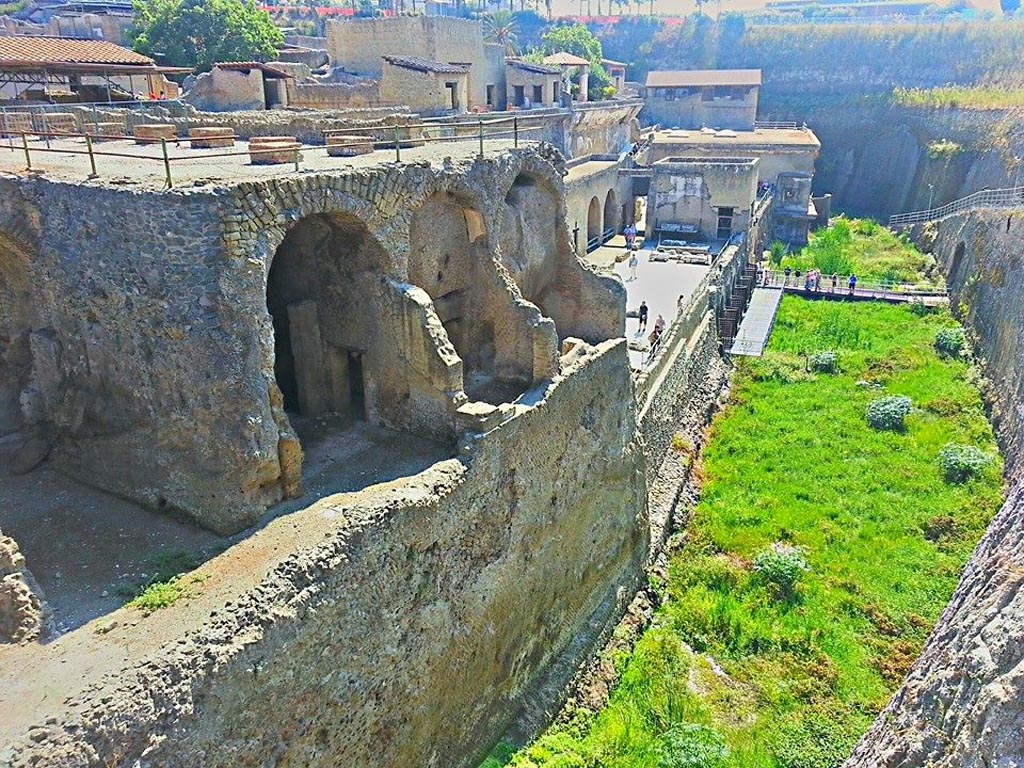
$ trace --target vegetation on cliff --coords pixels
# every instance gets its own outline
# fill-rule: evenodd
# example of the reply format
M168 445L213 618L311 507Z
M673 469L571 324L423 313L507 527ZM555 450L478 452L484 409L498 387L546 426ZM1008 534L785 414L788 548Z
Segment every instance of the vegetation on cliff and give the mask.
M812 302L786 297L766 357L740 361L728 406L714 421L703 458L704 492L682 543L673 555L654 622L630 653L612 659L621 680L602 712L576 709L527 748L493 755L489 766L584 768L714 768L828 768L839 765L906 674L957 582L960 571L1002 499L1001 463L969 359L936 349L941 330L956 327L949 314L905 306ZM868 405L889 395L912 404L900 429L877 429L869 423Z
M840 217L834 221L833 226L812 233L808 245L800 251L781 258L781 267L804 271L818 268L827 279L831 274L845 275L856 274L861 281L875 283L938 285L942 283L941 271L936 269L934 258L918 250L904 237L898 236L870 220L850 220Z
M955 86L951 85L927 89L907 88L896 88L893 92L894 103L906 106L928 108L997 109L1010 109L1024 106L1024 87L992 85Z

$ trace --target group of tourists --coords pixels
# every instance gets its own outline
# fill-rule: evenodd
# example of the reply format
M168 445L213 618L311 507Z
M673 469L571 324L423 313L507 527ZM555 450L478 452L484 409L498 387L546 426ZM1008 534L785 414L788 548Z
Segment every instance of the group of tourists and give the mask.
M784 276L783 286L789 286L791 277L795 278L795 285L799 285L802 276L804 280L803 290L807 292L821 292L822 274L820 270L814 269L804 273L799 269L794 270L788 265L783 272ZM859 280L855 274L851 274L847 281L849 295L853 295ZM830 292L835 293L838 289L839 276L834 272L830 277ZM768 286L771 281L771 273L764 269L762 285Z
M666 322L662 314L659 314L654 323L653 328L647 339L648 343L648 354L644 364L649 364L654 357L659 347L663 337L666 325ZM649 309L645 301L642 300L637 313L639 321L638 335L643 333L646 329L648 325Z

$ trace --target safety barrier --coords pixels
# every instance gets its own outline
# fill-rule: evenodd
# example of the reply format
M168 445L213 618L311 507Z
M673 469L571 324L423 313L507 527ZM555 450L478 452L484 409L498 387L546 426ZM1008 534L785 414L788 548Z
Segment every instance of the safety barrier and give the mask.
M1011 188L979 191L937 208L893 215L889 220L890 229L938 220L970 210L980 209L1024 207L1024 185Z

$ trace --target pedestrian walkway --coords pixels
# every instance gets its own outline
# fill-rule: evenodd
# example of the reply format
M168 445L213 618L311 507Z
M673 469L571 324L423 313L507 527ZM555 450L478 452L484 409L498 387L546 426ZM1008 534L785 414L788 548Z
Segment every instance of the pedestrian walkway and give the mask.
M730 350L732 355L761 357L771 334L783 293L781 286L761 287L754 288L750 301Z
M891 303L919 303L928 306L939 306L948 303L948 292L942 288L919 288L913 285L887 284L859 281L851 290L848 276L838 276L835 288L832 285L830 276L822 276L819 289L806 288L805 278L794 275L786 276L784 272L771 270L761 279L765 285L777 288L781 287L787 292L811 299L842 300L866 300L883 301Z

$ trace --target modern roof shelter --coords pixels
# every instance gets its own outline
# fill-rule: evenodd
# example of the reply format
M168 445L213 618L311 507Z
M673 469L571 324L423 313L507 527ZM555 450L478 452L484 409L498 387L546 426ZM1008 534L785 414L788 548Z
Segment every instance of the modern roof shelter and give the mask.
M17 86L39 86L80 83L83 76L97 77L110 83L108 78L190 73L191 69L187 68L158 66L153 59L107 41L64 38L31 35L0 37L0 87L12 85L17 93Z

